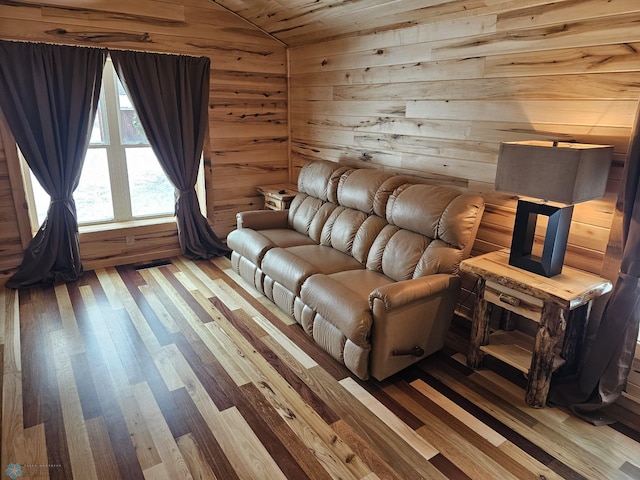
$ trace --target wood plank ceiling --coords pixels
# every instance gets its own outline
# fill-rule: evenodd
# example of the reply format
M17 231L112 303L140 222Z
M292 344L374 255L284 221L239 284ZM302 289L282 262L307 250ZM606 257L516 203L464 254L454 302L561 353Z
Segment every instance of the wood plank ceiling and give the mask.
M237 14L291 47L310 44L357 34L361 35L413 26L438 21L444 16L451 20L461 16L468 16L470 11L481 8L483 14L491 13L494 9L498 10L506 4L512 4L514 0L212 0L217 4Z

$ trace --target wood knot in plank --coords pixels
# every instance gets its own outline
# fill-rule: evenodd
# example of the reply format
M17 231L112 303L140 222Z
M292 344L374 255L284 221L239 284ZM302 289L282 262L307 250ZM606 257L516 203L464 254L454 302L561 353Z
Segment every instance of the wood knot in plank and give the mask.
M275 394L275 393L269 384L268 384L264 381L260 381L259 384L260 387L265 389L269 391L271 394Z
M62 37L80 42L95 43L101 44L103 43L126 42L149 43L153 42L149 33L133 34L122 32L70 32L62 28L57 28L51 30L45 31L46 34L58 37Z

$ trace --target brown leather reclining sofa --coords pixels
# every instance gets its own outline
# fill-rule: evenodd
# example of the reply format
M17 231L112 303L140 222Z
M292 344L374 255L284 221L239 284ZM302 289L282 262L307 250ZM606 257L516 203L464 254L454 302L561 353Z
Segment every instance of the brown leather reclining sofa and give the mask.
M443 347L460 291L460 279L457 274L459 262L470 253L484 208L483 198L448 187L422 184L378 170L349 168L333 162L318 161L306 164L301 170L298 181L299 193L292 202L289 211L260 210L237 213L237 230L229 234L227 241L232 251L232 265L237 272L297 321L314 341L361 379L367 379L371 375L380 381Z

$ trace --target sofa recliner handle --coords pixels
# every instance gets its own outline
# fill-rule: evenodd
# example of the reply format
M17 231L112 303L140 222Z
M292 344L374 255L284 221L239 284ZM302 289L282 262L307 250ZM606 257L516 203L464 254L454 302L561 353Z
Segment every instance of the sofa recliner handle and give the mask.
M411 356L420 357L424 355L425 351L424 349L417 345L412 348L407 350L393 350L392 353L393 356Z

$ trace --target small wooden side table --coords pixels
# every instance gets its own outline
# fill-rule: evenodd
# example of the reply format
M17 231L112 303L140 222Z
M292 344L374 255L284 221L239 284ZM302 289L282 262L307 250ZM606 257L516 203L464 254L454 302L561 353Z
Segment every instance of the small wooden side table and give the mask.
M495 357L528 375L528 383L525 400L528 405L535 407L545 407L552 373L561 367L569 372L574 372L583 342L592 300L610 291L612 287L611 281L580 270L564 266L561 274L549 278L509 265L509 250L501 250L465 260L460 264L460 270L477 276L476 302L473 317L469 352L467 358L468 365L474 369L481 368L485 354ZM490 334L489 325L493 304L537 322L538 327L535 339L519 331L498 330ZM564 340L558 357L556 351L558 340L564 336Z
M298 193L296 185L291 183L284 183L282 184L278 184L259 186L256 187L259 193L261 193L264 197L264 208L274 210L284 210L288 209L293 199Z

